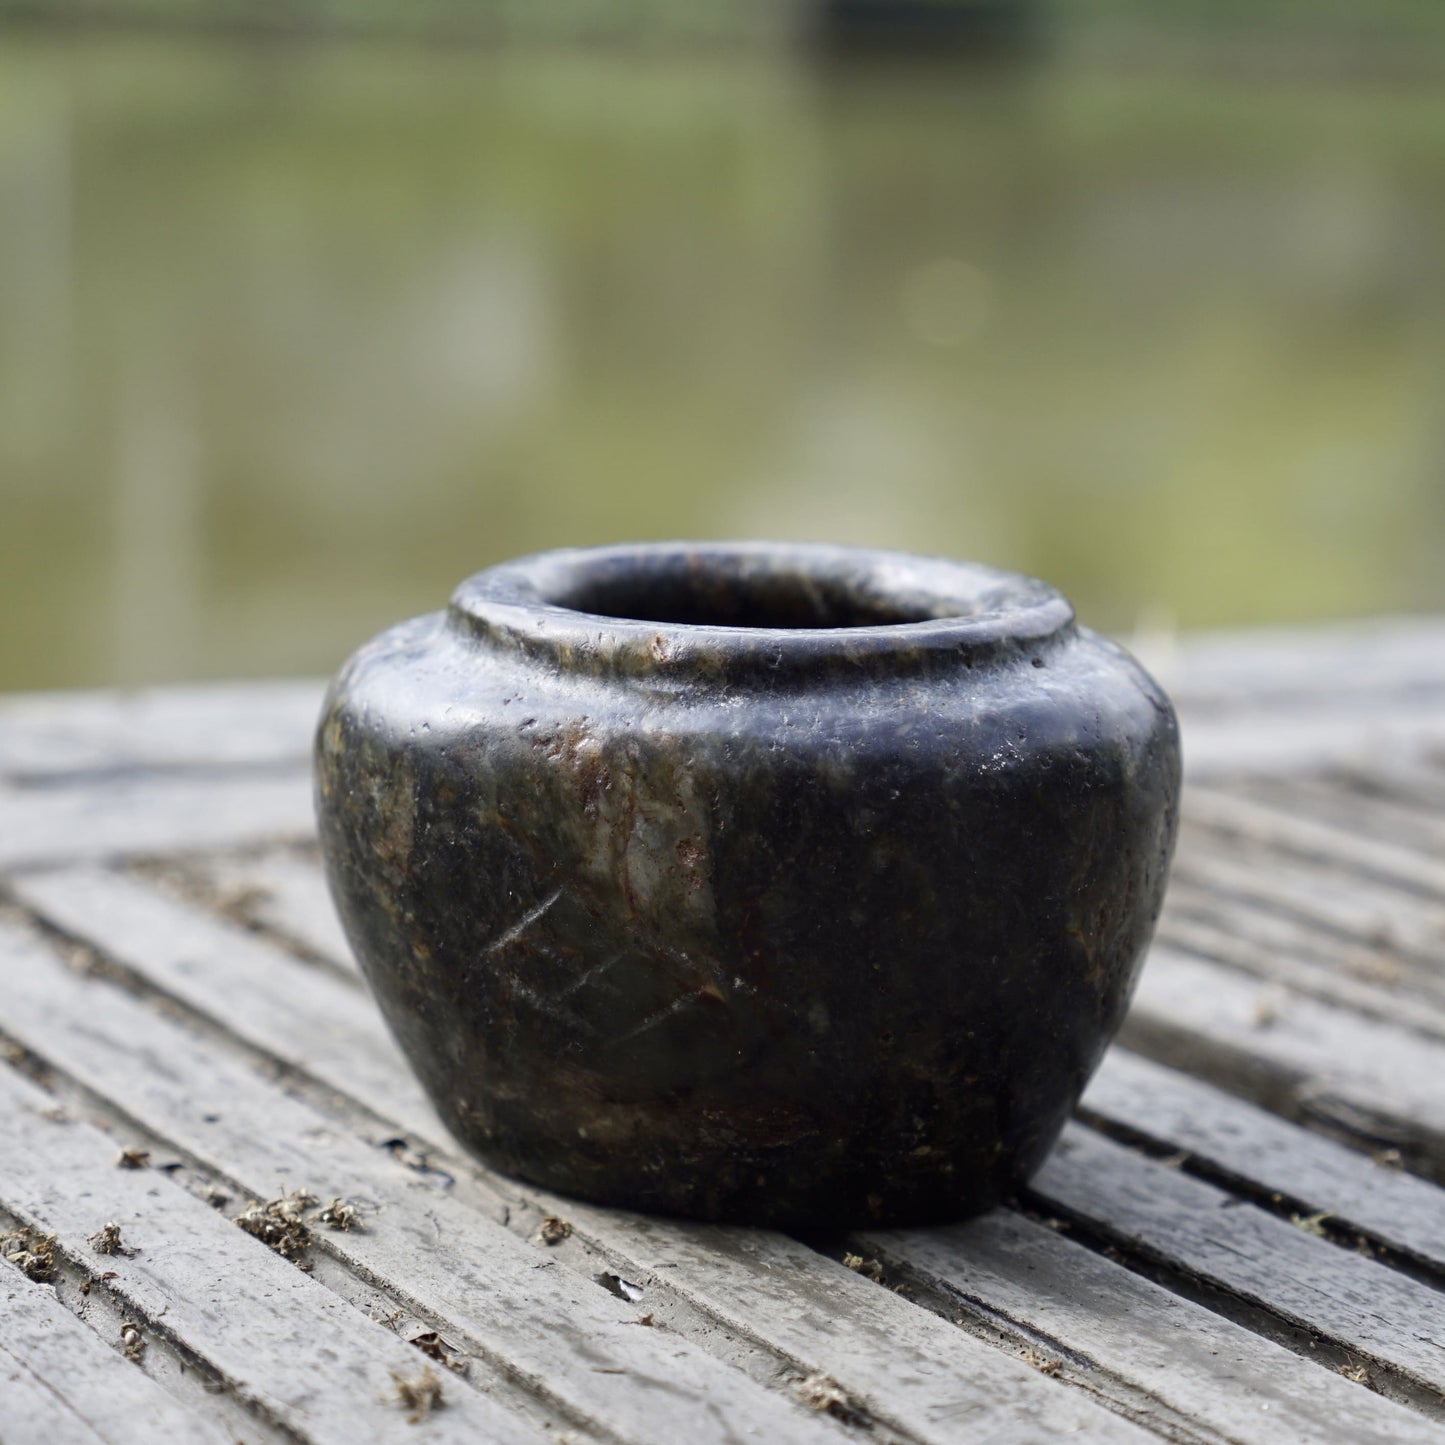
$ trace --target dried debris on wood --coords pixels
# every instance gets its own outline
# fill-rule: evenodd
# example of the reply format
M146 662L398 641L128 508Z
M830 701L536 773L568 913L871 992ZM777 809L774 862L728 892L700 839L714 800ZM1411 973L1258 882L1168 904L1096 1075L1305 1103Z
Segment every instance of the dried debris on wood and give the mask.
M466 1372L469 1361L467 1356L456 1346L435 1331L425 1331L410 1338L409 1343L418 1348L421 1352L455 1373L462 1374Z
M304 1218L304 1212L319 1205L317 1197L305 1191L299 1190L261 1203L254 1203L234 1218L234 1222L245 1231L269 1246L275 1252L307 1271L312 1267L303 1259L312 1239L311 1231Z
M429 1154L424 1151L413 1148L404 1137L396 1136L379 1141L378 1147L386 1150L403 1166L417 1173L435 1177L437 1183L444 1189L450 1189L456 1182L453 1175L431 1162Z
M55 1247L56 1235L43 1235L23 1226L18 1230L0 1237L0 1255L34 1282L44 1284L53 1282L56 1274Z
M120 1226L114 1221L109 1221L99 1230L87 1236L87 1241L94 1252L105 1255L118 1255L133 1258L139 1249L126 1246L122 1239Z
M612 1272L601 1272L596 1279L612 1294L631 1303L638 1303L645 1297L643 1288Z
M218 890L215 902L218 909L222 914L252 931L258 931L264 926L257 916L257 911L271 901L274 893L264 886L243 884Z
M118 1276L115 1270L107 1270L96 1276L94 1280L88 1278L82 1281L79 1287L79 1293L83 1296L89 1296L93 1283L99 1282L103 1283Z
M1252 1023L1256 1029L1268 1029L1279 1021L1288 1000L1282 989L1274 988L1262 993L1256 997L1252 1012Z
M1307 1233L1323 1238L1327 1237L1327 1232L1324 1227L1324 1221L1332 1217L1330 1211L1322 1211L1316 1214L1306 1215L1292 1214L1289 1221L1296 1227Z
M213 1184L207 1184L201 1192L201 1198L213 1207L219 1210L224 1209L231 1201L231 1195Z
M1057 1357L1045 1354L1034 1347L1029 1345L1024 1352L1022 1357L1025 1364L1045 1375L1052 1377L1058 1374L1062 1366L1062 1361Z
M124 1356L131 1361L139 1364L146 1347L146 1342L136 1325L125 1319L122 1323L121 1336Z
M1346 1363L1339 1365L1336 1369L1336 1373L1357 1384L1370 1384L1370 1378L1366 1368L1352 1359Z
M93 947L83 944L73 944L65 952L65 962L72 971L83 976L91 976L102 971L102 961L100 955Z
M349 1232L365 1230L365 1219L361 1207L353 1201L334 1196L329 1203L315 1216L315 1222L335 1231Z
M842 1261L845 1266L876 1283L883 1284L886 1275L882 1265L876 1258L867 1258L858 1254L845 1252Z
M816 1372L794 1381L794 1387L801 1401L811 1408L830 1415L848 1424L859 1425L866 1423L866 1414L851 1398L844 1389L826 1374Z
M553 1246L570 1237L573 1231L571 1223L554 1215L547 1215L541 1222L537 1237L544 1245Z
M445 1403L441 1379L428 1365L416 1376L403 1376L394 1371L390 1373L394 1383L393 1400L408 1411L407 1421L416 1425Z
M139 1169L147 1167L150 1161L151 1155L150 1150L132 1147L128 1147L120 1150L115 1160L116 1167L126 1169Z

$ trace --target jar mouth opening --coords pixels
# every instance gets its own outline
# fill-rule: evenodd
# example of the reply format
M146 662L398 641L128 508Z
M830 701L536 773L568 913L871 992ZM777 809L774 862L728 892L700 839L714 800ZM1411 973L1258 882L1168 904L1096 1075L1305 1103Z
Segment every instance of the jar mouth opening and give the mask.
M974 653L1047 640L1071 625L1073 609L1055 589L1036 579L986 566L890 551L838 546L749 542L741 543L652 543L541 553L480 572L458 586L451 603L452 620L500 645L551 654L566 665L614 672L655 671L690 659L714 672L764 659L773 671L797 661L814 667L830 657L856 663L871 654Z
M659 624L667 627L826 631L912 624L936 619L941 613L918 596L895 596L870 585L868 576L818 569L762 565L746 566L741 556L709 559L704 565L676 566L672 558L639 557L637 566L626 570L583 569L560 594L547 599L555 606L604 618Z

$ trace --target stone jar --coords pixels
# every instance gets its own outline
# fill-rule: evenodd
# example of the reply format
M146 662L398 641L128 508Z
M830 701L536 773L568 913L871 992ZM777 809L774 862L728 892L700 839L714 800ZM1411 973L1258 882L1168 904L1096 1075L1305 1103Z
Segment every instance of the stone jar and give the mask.
M395 626L356 652L331 687L316 740L316 792L325 867L349 939L392 1030L449 1128L488 1165L584 1199L687 1216L800 1227L962 1218L1010 1194L1043 1160L1123 1016L1160 908L1175 834L1180 773L1177 721L1166 695L1122 648L1075 624L1069 602L1044 582L972 564L832 546L659 544L550 552L486 570L461 583L447 609Z

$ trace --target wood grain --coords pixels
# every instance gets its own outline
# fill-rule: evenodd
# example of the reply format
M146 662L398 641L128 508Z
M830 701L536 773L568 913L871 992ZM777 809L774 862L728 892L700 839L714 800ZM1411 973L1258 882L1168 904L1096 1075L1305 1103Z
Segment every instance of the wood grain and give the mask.
M354 1445L357 1439L539 1442L546 1437L475 1391L447 1381L446 1408L429 1416L417 1433L395 1396L396 1380L416 1378L426 1364L411 1347L158 1172L116 1168L114 1143L82 1122L45 1119L46 1097L10 1073L0 1070L0 1144L7 1160L0 1196L4 1209L33 1227L58 1236L59 1247L81 1269L103 1260L108 1279L96 1286L120 1301L136 1322L204 1358L239 1400L317 1444ZM86 1239L108 1221L116 1221L135 1256L96 1256Z
M1331 1228L1363 1236L1445 1279L1445 1196L1436 1186L1319 1135L1290 1125L1273 1114L1185 1074L1117 1048L1111 1051L1086 1091L1081 1106L1084 1116L1128 1137L1145 1141L1163 1155L1187 1155L1190 1170L1206 1170L1209 1176L1239 1192L1273 1201L1280 1209L1307 1217L1325 1215Z
M1052 1211L1085 1224L1125 1249L1214 1285L1293 1328L1315 1332L1382 1366L1415 1398L1431 1403L1445 1416L1445 1295L1210 1185L1073 1124L1029 1188L1030 1195Z
M673 1333L637 1326L642 1310L604 1290L593 1277L557 1267L554 1252L524 1240L451 1194L442 1175L410 1170L391 1153L358 1140L248 1068L100 979L76 975L41 941L0 925L0 958L16 978L2 1015L11 1035L234 1189L261 1200L301 1187L320 1197L364 1200L365 1228L353 1232L314 1230L315 1246L410 1309L438 1323L445 1336L569 1414L616 1438L665 1444L684 1436L706 1438L722 1424L732 1434L808 1445L834 1438L835 1429L782 1394L769 1392Z
M1156 945L1147 964L1120 1038L1129 1048L1190 1071L1288 1117L1310 1119L1371 1147L1397 1147L1415 1167L1436 1177L1445 1176L1445 1092L1440 1089L1445 1047L1431 1039L1256 980L1230 969Z
M1132 1387L1147 1421L1153 1401L1171 1412L1158 1421L1167 1430L1172 1420L1242 1445L1335 1445L1344 1440L1390 1445L1441 1440L1441 1426L1402 1407L1387 1403L1326 1365L1299 1356L1170 1291L1034 1221L1000 1210L967 1224L940 1229L866 1233L853 1241L860 1252L881 1260L891 1277L928 1285L956 1308L981 1308L1032 1344L1037 1358L1088 1379L1103 1374L1095 1389Z
M0 1266L0 1402L0 1440L13 1443L46 1441L48 1445L149 1445L158 1440L194 1441L199 1445L223 1445L234 1438L226 1429L180 1404L59 1302L53 1287L31 1282L19 1270Z

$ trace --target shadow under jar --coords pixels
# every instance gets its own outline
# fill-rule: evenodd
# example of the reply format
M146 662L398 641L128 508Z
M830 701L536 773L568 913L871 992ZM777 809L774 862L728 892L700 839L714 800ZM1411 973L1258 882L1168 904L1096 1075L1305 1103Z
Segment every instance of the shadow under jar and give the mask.
M1041 581L980 566L863 549L765 544L658 544L546 553L481 572L459 586L448 609L394 627L355 653L330 689L317 739L317 800L325 865L346 932L391 1028L450 1129L488 1164L551 1188L609 1204L714 1219L798 1227L965 1217L1006 1196L1040 1164L1122 1018L1161 904L1175 832L1179 786L1178 725L1165 694L1121 648L1076 625L1068 601Z

